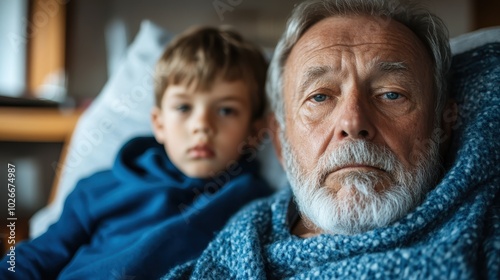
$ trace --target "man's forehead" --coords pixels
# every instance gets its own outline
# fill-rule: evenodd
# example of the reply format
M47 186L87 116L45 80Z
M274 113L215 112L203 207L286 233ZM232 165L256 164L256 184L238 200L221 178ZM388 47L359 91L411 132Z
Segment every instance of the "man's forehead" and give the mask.
M336 16L324 19L310 27L303 35L299 42L302 40L307 41L316 38L322 38L323 43L337 44L341 46L357 45L362 42L366 42L366 38L359 36L365 33L368 25L372 26L370 34L380 34L381 28L375 28L376 22L371 18L356 16L344 17ZM350 23L352 19L361 20L367 23L362 25L353 27Z
M424 63L427 56L427 62L431 61L424 45L410 29L400 23L363 15L364 16L338 16L326 18L315 24L305 32L292 49L285 66L285 71L298 67L301 71L310 64L323 63L338 63L352 55L353 59L363 58L366 63L370 62L375 64L381 62L405 62L409 64ZM325 54L328 54L328 61L325 61Z
M301 36L296 45L298 47L303 47L308 46L312 48L324 47L329 45L343 47L341 46L352 47L367 44L385 43L390 42L394 43L414 45L417 41L421 44L420 40L416 36L411 30L404 25L394 20L390 20L374 16L362 15L351 15L347 16L334 16L323 19L312 26Z

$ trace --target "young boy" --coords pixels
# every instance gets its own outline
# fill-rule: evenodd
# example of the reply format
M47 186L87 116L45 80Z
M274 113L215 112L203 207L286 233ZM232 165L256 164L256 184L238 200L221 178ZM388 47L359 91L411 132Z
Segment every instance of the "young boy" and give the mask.
M272 189L257 175L258 169L257 161L243 156L247 139L257 132L263 121L265 106L264 87L267 64L260 51L233 31L217 28L198 28L182 34L169 45L158 63L155 93L156 105L152 113L154 137L142 137L131 140L120 150L112 170L97 173L87 179L81 180L67 199L60 220L50 227L45 234L16 248L16 262L15 273L8 271L9 255L1 261L0 279L52 279L57 277L71 279L155 279L166 273L173 266L198 256L230 216L249 201L270 194Z

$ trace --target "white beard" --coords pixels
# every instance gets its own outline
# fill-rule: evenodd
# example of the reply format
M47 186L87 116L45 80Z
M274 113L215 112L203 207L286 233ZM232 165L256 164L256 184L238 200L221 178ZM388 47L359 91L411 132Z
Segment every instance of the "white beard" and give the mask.
M286 166L286 172L292 188L301 215L311 222L314 226L327 233L352 235L388 225L402 217L419 204L438 177L440 168L439 155L439 147L436 141L430 141L429 151L423 151L417 156L418 164L414 170L406 170L404 166L388 148L377 146L369 142L359 140L348 142L339 147L332 153L323 155L312 172L305 172L298 162L294 152L283 134L281 135L282 151ZM339 174L333 174L328 182L329 186L324 185L326 178L332 171L349 164L363 164L377 167L385 171L345 171ZM339 196L331 187L332 183L340 187L345 195Z

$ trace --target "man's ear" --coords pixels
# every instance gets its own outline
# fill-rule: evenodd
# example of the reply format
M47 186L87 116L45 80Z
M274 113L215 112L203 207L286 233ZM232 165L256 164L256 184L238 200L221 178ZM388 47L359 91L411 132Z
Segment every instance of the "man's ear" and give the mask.
M275 151L277 157L283 168L285 168L285 166L283 163L282 152L282 148L280 136L281 130L278 122L274 114L270 114L268 117L268 125L272 134L271 136L270 134Z
M442 143L440 143L440 150L442 157L446 154L451 141L452 134L452 130L456 123L458 118L458 106L454 100L450 99L447 103L443 111L441 122L441 127L444 133L442 137Z
M155 105L151 112L151 120L153 132L154 136L158 143L163 144L164 140L164 126L161 109L156 106Z

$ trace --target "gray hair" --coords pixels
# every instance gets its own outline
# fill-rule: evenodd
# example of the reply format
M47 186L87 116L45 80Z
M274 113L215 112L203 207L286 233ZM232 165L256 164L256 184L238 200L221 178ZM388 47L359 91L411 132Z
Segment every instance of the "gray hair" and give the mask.
M436 95L436 103L435 112L439 123L439 116L443 111L448 98L447 93L448 73L451 61L451 51L449 45L448 31L442 20L427 10L407 1L389 0L310 0L302 3L295 7L287 23L287 27L277 46L269 68L266 87L268 100L279 124L283 130L285 125L283 94L283 78L284 66L292 49L302 35L313 25L326 18L339 15L369 15L386 20L395 20L412 30L424 44L432 58L434 66L434 88Z

